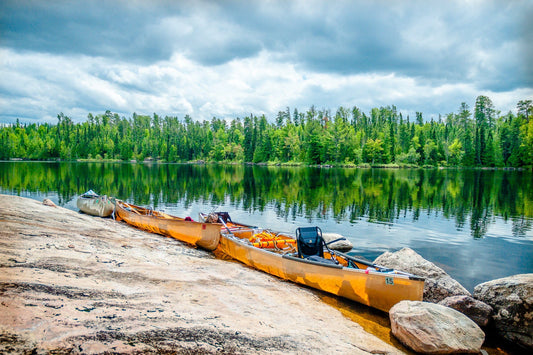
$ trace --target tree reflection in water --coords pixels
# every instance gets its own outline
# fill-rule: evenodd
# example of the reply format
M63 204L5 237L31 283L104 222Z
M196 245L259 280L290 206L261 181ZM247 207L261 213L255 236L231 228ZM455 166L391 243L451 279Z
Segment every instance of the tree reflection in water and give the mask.
M156 208L161 205L181 203L186 207L196 203L215 206L229 202L231 206L253 213L270 208L281 218L294 220L298 216L310 219L332 219L338 222L354 222L364 219L371 223L395 223L400 217L411 216L414 222L423 214L438 214L455 221L456 228L461 229L468 223L473 238L484 238L488 227L495 216L511 221L513 237L521 237L531 230L533 214L533 175L527 171L391 169L351 169L296 167L275 167L236 165L149 164L109 163L76 163L2 162L0 166L0 186L4 193L18 194L22 192L57 192L59 204L63 205L88 189Z

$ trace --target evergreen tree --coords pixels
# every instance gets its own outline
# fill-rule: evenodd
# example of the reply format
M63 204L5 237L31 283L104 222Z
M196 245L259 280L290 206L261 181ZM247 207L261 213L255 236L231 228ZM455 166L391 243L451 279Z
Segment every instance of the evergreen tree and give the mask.
M494 108L491 100L485 96L479 96L476 100L475 111L476 133L474 143L476 161L476 165L481 166L494 166L494 141L491 130L493 128L494 114Z
M108 111L98 115L88 114L86 122L75 123L64 113L57 114L57 124L24 124L17 120L14 124L0 126L0 159L20 158L43 159L115 158L124 160L152 158L167 161L190 161L208 159L215 161L278 162L307 162L313 164L333 163L338 164L366 162L376 164L397 162L402 164L468 166L527 166L533 164L532 123L533 106L531 100L518 101L516 116L511 112L501 117L487 96L479 96L476 100L473 118L466 103L462 103L457 114L452 113L424 123L422 112L416 112L416 123L411 123L408 115L405 121L394 105L374 108L367 114L354 106L350 109L340 106L332 117L330 109L317 110L312 105L305 113L294 109L292 116L289 106L270 119L251 115L242 119L226 120L214 117L209 121L195 121L187 114L181 122L177 117L160 117L155 113L151 116L134 114L129 119Z

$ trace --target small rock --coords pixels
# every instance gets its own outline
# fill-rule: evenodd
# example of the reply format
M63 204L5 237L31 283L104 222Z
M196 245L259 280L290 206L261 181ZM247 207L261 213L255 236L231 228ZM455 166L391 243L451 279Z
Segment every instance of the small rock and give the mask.
M70 244L69 243L68 248L74 248L76 247L72 244Z
M417 352L429 354L472 353L479 353L485 338L483 331L471 320L461 313L451 308L436 304L417 301L402 301L393 306L389 312L392 332L402 343Z
M425 259L410 248L404 248L394 253L386 252L374 260L374 263L386 267L392 268L410 273L425 278L423 301L438 303L449 296L464 295L471 296L471 294L458 282L449 276L445 271L429 261Z
M494 310L492 318L494 326L498 334L504 338L525 348L533 349L533 274L522 274L494 280L477 285L474 290L474 297L490 305Z
M486 327L488 324L493 310L492 307L481 301L475 299L469 296L463 295L455 296L448 297L438 303L438 304L452 308L464 314L476 323L479 327Z
M353 244L343 236L339 234L333 233L323 233L323 238L326 243L330 243L332 244L328 244L328 247L333 250L344 251L349 251L353 248ZM330 242L335 241L332 243Z
M49 199L47 198L46 197L43 201L43 205L49 206L52 207L57 207L55 203Z

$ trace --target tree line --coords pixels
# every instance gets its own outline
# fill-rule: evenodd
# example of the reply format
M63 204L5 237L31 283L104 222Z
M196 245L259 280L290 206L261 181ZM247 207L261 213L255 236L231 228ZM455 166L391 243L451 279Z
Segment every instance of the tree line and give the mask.
M107 111L103 114L89 114L86 122L74 123L71 118L61 113L57 116L57 124L23 124L19 122L0 128L0 160L18 158L36 160L117 159L126 161L151 159L169 162L210 161L269 163L293 163L347 165L367 164L373 166L396 164L402 166L520 167L533 165L533 100L518 101L516 113L499 114L488 96L478 96L473 111L463 102L457 112L425 122L422 112L416 112L414 120L399 113L395 106L374 108L367 114L356 107L346 108L341 106L333 114L330 109L317 110L313 105L305 112L288 109L279 112L271 122L264 116L253 115L228 121L214 117L211 121L195 121L188 114L182 119L170 116L161 117L155 113L151 116L134 114L129 118Z

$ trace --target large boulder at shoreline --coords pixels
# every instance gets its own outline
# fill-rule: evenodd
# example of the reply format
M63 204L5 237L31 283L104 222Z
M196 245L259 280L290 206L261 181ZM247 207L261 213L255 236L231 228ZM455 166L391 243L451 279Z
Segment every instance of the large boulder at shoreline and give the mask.
M437 303L450 296L463 295L471 296L470 292L464 288L461 284L449 276L445 271L429 261L425 259L413 250L409 248L404 248L396 252L385 252L373 261L375 264L407 272L425 278L424 292L423 299L424 301Z
M417 352L431 354L475 353L479 353L485 338L483 331L471 320L461 313L451 308L436 304L417 301L402 301L393 306L389 312L392 332L402 343Z
M458 296L454 296L448 297L438 303L441 305L446 306L454 309L464 314L476 323L479 327L486 327L491 319L491 315L493 310L492 307L481 301L475 299L469 296L463 295Z
M527 348L533 349L533 274L521 274L494 280L477 285L474 290L474 297L492 306L494 310L492 318L494 326L499 335L512 342Z
M108 353L170 353L215 354L223 353L264 354L334 353L345 354L401 354L400 350L364 330L359 324L347 318L338 310L323 302L314 292L236 263L218 259L211 253L190 247L176 240L138 230L122 222L90 216L60 207L54 208L43 205L40 201L0 194L0 353L80 353L85 354Z
M353 244L346 238L343 236L339 234L333 233L323 233L323 238L326 244L331 243L332 244L328 244L328 247L333 250L338 250L343 252L347 252L351 250L353 248Z

